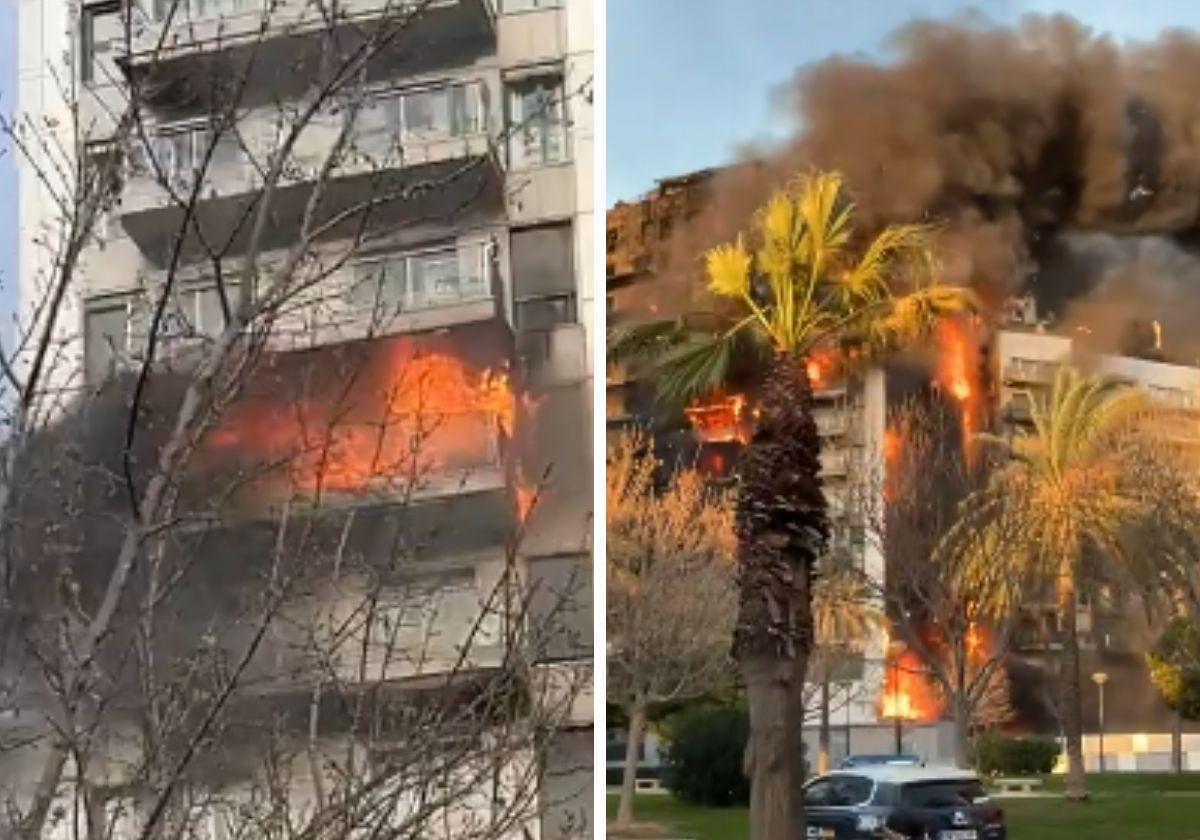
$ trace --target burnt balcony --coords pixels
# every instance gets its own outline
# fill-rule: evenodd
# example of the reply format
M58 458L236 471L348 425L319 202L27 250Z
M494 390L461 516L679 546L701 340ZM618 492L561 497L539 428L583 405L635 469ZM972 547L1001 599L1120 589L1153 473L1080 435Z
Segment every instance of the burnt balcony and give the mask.
M487 87L476 79L435 85L381 90L372 94L354 110L329 108L301 129L269 196L271 203L262 247L282 246L295 239L318 181L323 189L315 223L327 225L326 238L349 235L366 213L378 229L416 219L438 219L502 204L500 173L490 146ZM195 188L197 199L188 248L197 250L202 242L231 256L246 247L272 163L280 153L280 113L265 107L251 112L235 125L217 130L206 122L187 121L157 125L131 150L129 172L118 211L126 231L152 262L165 259L169 246L185 226L185 208ZM327 175L323 175L328 154L345 131L350 133L345 152Z
M330 4L316 4L303 0L279 0L265 19L261 0L142 0L128 43L121 36L114 46L124 71L149 83L153 107L171 109L213 99L231 80L249 79L246 91L285 97L312 84L329 65L331 45L348 60L359 60L365 45L371 56L366 66L367 76L376 79L409 76L441 67L461 66L495 47L496 17L493 0L343 0Z

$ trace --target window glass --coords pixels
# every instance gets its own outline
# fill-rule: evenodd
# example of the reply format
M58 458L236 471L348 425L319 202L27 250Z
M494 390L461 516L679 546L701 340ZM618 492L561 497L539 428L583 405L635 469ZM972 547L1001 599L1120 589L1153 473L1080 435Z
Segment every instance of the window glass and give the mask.
M513 230L510 237L514 295L518 300L550 294L573 292L575 288L573 240L573 229L569 222Z
M445 251L414 256L410 261L410 269L413 281L413 297L415 303L438 303L458 300L461 296L461 291L458 256L456 251Z
M356 265L354 282L347 295L348 302L357 309L374 312L378 315L397 312L403 306L406 290L406 272L403 258L391 258Z
M844 775L836 775L816 779L805 788L805 804L816 807L848 807L864 803L870 798L873 785L870 780L862 776Z
M509 85L510 154L512 165L517 168L541 165L566 160L566 125L561 76L557 76L533 77Z
M98 383L111 375L118 360L118 355L124 353L127 347L127 325L128 319L126 307L123 303L90 310L86 315L85 350L86 371L88 382L92 384Z
M482 247L467 247L459 250L458 254L461 291L463 297L484 297L488 295L485 260L487 251Z
M523 300L516 303L516 329L521 330L548 330L560 324L575 322L575 294L567 293Z
M901 786L901 800L907 805L918 808L933 808L952 807L968 805L987 797L980 781L968 779L912 783Z
M218 137L212 151L211 163L212 167L223 166L231 166L236 165L242 160L243 152L240 141L235 129L230 128L223 131Z
M538 9L557 8L561 7L563 4L562 0L501 0L501 11L504 13L509 13L538 10Z
M80 50L80 77L83 82L111 83L119 77L113 58L115 54L114 45L122 37L122 28L119 4L113 3L84 8L81 15Z
M218 291L215 285L199 291L197 294L195 320L196 329L204 335L215 338L223 329L225 324L223 311ZM226 280L224 285L227 300L231 309L237 306L238 288L237 284Z
M445 135L450 134L449 98L445 89L408 92L403 97L403 122L405 135L415 137L435 135Z

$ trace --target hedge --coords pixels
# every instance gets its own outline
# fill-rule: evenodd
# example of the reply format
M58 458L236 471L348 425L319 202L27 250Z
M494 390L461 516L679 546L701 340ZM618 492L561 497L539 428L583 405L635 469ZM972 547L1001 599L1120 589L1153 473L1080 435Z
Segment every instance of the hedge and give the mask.
M985 775L1024 776L1043 775L1052 772L1061 751L1059 744L1055 739L1044 737L1010 737L995 733L982 733L976 737L973 746L973 764L980 773Z

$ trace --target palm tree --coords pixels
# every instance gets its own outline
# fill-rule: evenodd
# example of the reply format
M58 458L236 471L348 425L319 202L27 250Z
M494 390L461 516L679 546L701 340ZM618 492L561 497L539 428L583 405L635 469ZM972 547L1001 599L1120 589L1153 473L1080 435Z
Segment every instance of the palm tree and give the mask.
M884 625L884 613L868 582L861 571L843 562L834 569L824 569L813 588L812 609L816 648L815 655L819 695L819 745L818 772L824 773L829 769L831 738L830 711L830 686L834 665L851 652L875 630Z
M1131 567L1132 559L1123 549L1125 530L1144 515L1146 496L1131 479L1129 467L1134 447L1129 445L1132 415L1143 416L1148 406L1144 393L1109 377L1089 375L1064 367L1058 371L1049 393L1042 399L1030 398L1032 429L1009 440L993 440L1008 456L983 487L964 502L964 516L955 527L984 533L998 522L1019 522L1008 558L1014 578L1029 575L1053 585L1062 626L1061 716L1068 756L1067 798L1087 798L1082 753L1081 693L1077 611L1084 552ZM995 568L977 568L974 574L992 574ZM999 562L994 552L986 555L991 559L980 564ZM1014 597L1008 588L1001 589L1002 597Z
M709 251L704 259L710 288L721 306L702 323L692 316L617 330L609 339L611 361L648 366L662 400L678 405L717 392L746 370L758 380L755 428L739 464L740 489L736 514L739 572L739 612L732 647L747 686L751 724L747 762L751 780L751 837L776 839L803 834L802 688L812 640L811 573L828 540L828 520L820 477L819 440L813 417L808 366L812 353L839 349L845 358L864 359L925 337L941 318L971 309L973 299L966 290L936 283L931 228L926 225L892 225L870 239L853 228L854 209L836 172L805 175L777 192L756 215L748 236Z

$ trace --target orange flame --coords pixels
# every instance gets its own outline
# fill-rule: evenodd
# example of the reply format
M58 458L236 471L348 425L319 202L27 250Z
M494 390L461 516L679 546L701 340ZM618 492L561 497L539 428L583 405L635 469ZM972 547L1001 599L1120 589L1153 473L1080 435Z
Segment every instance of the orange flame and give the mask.
M828 348L819 348L810 352L806 365L806 372L812 387L817 390L828 387L838 372L839 358L836 350Z
M744 395L735 394L728 397L714 397L708 402L695 401L683 410L685 414L698 436L706 443L733 442L748 443L751 435L751 421L747 411L747 402Z
M465 470L497 462L500 436L512 437L517 404L506 372L487 369L476 374L457 357L444 353L417 354L412 343L394 342L381 346L333 399L304 399L294 403L281 398L277 403L245 402L234 405L204 444L210 452L229 450L240 456L249 454L284 464L295 487L305 493L323 489L344 492L359 491L395 480L405 481L432 473Z
M879 717L883 719L900 719L908 721L926 722L935 720L940 716L941 704L935 689L922 675L922 665L918 657L910 651L903 651L899 655L889 654L884 683L878 702Z
M980 364L978 345L965 322L957 320L947 320L940 325L937 334L937 361L936 382L959 404L964 451L969 459L973 454L972 438L983 428L983 408L979 378Z
M515 487L516 502L518 521L522 523L527 522L538 499L538 493L536 488L527 484L522 481L518 481Z

